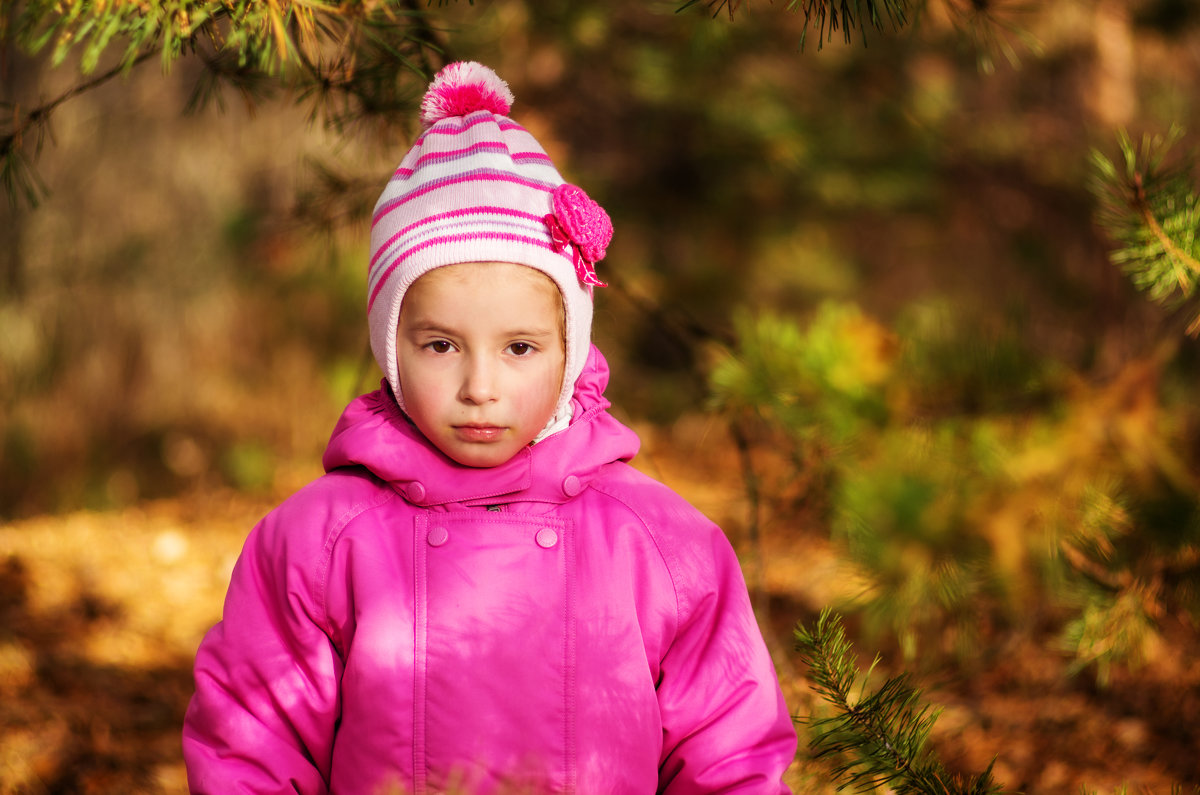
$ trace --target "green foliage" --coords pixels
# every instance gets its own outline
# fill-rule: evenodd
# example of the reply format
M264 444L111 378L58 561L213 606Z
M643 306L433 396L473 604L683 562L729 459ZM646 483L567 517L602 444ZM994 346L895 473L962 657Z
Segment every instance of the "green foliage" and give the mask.
M1173 126L1166 135L1145 136L1137 145L1124 130L1117 136L1122 162L1117 163L1097 149L1092 152L1092 190L1097 200L1095 221L1116 240L1117 247L1110 255L1112 262L1124 270L1136 286L1153 300L1168 305L1186 304L1196 316L1187 329L1190 335L1200 334L1200 316L1194 301L1200 269L1200 195L1196 191L1193 156L1173 157L1173 148L1183 139L1183 129Z
M1064 585L1078 602L1078 612L1064 627L1062 637L1064 648L1075 658L1070 671L1077 673L1093 665L1100 685L1106 684L1115 665L1137 663L1143 658L1145 645L1154 634L1153 622L1147 612L1146 592L1131 577L1118 545L1133 530L1133 520L1116 490L1101 487L1087 489L1081 514L1060 540L1060 551L1066 564Z
M297 63L361 26L379 43L378 30L391 26L403 28L413 26L414 6L408 3L359 0L331 3L308 0L269 0L260 3L243 0L168 0L134 3L94 3L39 0L18 4L9 0L0 7L7 28L15 34L18 44L33 54L49 47L52 65L59 66L75 51L79 51L79 69L85 75L93 72L107 53L117 49L120 68L127 69L148 50L160 53L165 69L178 59L203 47L236 53L238 66L250 66L270 74ZM407 63L409 54L397 47L392 54L402 63Z
M866 677L862 676L838 616L825 609L812 629L799 625L795 630L796 648L810 670L811 683L821 699L833 708L833 715L807 718L811 748L816 757L834 760L834 774L841 788L851 786L861 793L885 787L898 795L981 795L1003 791L991 777L991 768L978 775L967 777L951 775L926 745L939 713L921 702L921 692L912 685L908 673L886 679L874 692L866 692Z
M275 462L268 447L261 442L253 441L244 441L233 444L226 452L221 463L225 476L232 485L244 491L265 491L273 484L275 473Z
M1154 619L1145 611L1148 603L1147 595L1135 589L1124 589L1110 598L1100 597L1084 605L1080 613L1068 623L1063 633L1064 646L1074 659L1069 669L1073 675L1094 666L1098 683L1103 687L1107 684L1115 667L1133 667L1145 660L1147 644L1157 636Z
M1059 540L1065 598L1075 606L1075 612L1062 631L1063 647L1075 658L1070 669L1073 673L1092 668L1101 687L1107 684L1116 668L1136 668L1150 658L1159 643L1158 621L1166 613L1179 611L1200 618L1200 510L1194 495L1174 493L1144 495L1136 502L1115 487L1105 489L1103 485L1086 490L1080 515Z
M832 445L841 444L861 433L863 423L882 423L886 411L882 387L889 374L892 340L888 333L850 304L822 304L807 329L801 330L796 323L770 314L754 315L745 311L735 313L734 323L739 345L737 353L723 356L710 375L713 406L721 411L754 416L782 427L795 438Z
M958 429L944 426L932 434L916 427L890 430L879 438L874 453L844 468L835 488L832 536L843 544L850 558L869 575L869 586L858 601L872 634L892 634L898 641L907 660L916 658L923 638L934 635L950 618L960 630L960 640L966 641L983 608L982 597L996 574L990 562L991 549L974 515L980 500L995 487L979 468L980 453Z
M1032 352L1007 329L993 331L944 309L916 312L893 334L849 304L825 304L805 324L771 315L737 315L738 346L717 360L710 379L714 404L743 428L758 423L757 443L777 449L809 488L805 498L827 509L828 530L865 583L846 607L860 613L870 634L895 638L908 661L931 649L970 655L979 648L979 628L1011 623L1028 628L1048 612L1059 622L1061 642L1076 660L1071 671L1094 670L1102 684L1117 666L1134 666L1154 653L1160 617L1181 610L1200 616L1200 503L1186 464L1175 454L1182 428L1163 422L1171 410L1159 385L1159 361L1133 361L1113 382L1086 388ZM793 508L777 500L779 487L757 476L746 479L760 485L756 498L782 512ZM754 457L743 455L743 466L754 466Z
M985 328L978 324L966 322L945 302L930 302L910 308L898 324L897 336L906 341L898 367L909 384L915 412L933 415L956 414L981 415L997 413L1009 413L1035 405L1053 389L1054 374L1049 363L1030 349L1028 341L1022 338L1017 323L1009 323L997 328Z
M119 60L122 68L129 68L146 49L162 50L165 66L179 56L182 42L187 41L194 27L204 27L216 13L225 13L221 3L180 1L165 3L61 3L44 0L23 3L10 25L23 47L35 53L49 47L52 66L61 66L73 51L79 50L79 70L86 75L95 71L103 54L116 42L122 42ZM4 9L6 18L11 17L13 3Z
M830 531L868 581L858 603L873 631L896 636L909 660L917 655L921 638L937 633L951 618L964 630L976 624L981 595L998 589L988 527L978 519L984 508L1008 482L996 459L1002 446L995 425L958 418L966 384L975 384L1001 357L983 334L954 326L946 316L937 334L911 335L902 347L894 334L849 304L824 303L804 327L783 317L736 315L737 348L719 359L710 376L713 405L743 424L750 418L771 430L775 444L793 450L790 459L797 466L823 466L831 473L818 504L831 504ZM915 396L938 395L936 415ZM1030 367L1012 365L1032 378ZM990 408L1004 408L993 399Z

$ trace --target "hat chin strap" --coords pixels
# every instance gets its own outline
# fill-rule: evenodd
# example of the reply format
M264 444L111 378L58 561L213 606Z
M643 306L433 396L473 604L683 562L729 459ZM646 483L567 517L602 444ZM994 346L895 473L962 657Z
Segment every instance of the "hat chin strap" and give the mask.
M572 400L561 413L552 417L544 429L534 438L530 444L533 445L554 434L567 428L573 416L574 403Z

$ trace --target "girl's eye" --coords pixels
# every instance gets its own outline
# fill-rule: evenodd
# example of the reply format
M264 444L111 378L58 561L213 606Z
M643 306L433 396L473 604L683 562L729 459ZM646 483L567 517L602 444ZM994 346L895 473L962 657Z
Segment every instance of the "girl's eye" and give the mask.
M523 342L516 342L509 345L509 349L515 356L524 356L533 351L533 347L531 344Z
M452 345L448 341L442 340L436 340L426 344L427 348L436 353L447 353L452 349Z

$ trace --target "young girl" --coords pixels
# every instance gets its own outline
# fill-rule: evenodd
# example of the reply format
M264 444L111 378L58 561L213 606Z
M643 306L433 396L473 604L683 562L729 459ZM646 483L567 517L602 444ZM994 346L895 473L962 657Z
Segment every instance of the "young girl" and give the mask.
M393 176L374 211L367 297L372 346L387 381L346 408L324 455L326 474L280 505L252 531L233 574L222 621L207 634L196 656L196 687L182 736L192 792L380 792L777 793L795 750L796 735L750 605L737 560L723 533L672 491L627 465L638 449L638 437L608 414L606 361L589 342L596 269L613 232L608 217L582 190L565 183L533 136L506 116L513 97L497 75L476 63L458 63L441 71L421 105L424 131Z

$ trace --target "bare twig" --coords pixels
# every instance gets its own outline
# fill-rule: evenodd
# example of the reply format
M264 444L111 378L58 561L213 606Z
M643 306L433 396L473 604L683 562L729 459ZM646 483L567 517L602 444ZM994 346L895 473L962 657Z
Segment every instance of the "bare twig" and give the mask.
M728 427L738 453L742 474L742 478L748 502L748 515L747 538L751 552L749 586L750 592L760 619L765 623L768 609L767 589L765 579L765 561L762 546L761 521L761 492L760 483L751 453L751 445L741 422L735 416L728 419Z

